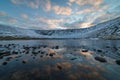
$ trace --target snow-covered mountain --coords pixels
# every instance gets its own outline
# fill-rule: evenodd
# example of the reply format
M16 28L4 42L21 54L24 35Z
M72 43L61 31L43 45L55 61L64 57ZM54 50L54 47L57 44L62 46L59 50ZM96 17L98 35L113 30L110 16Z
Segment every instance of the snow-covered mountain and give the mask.
M35 38L40 37L40 35L34 32L36 31L32 30L26 29L15 27L7 26L3 25L0 25L0 37L8 37L6 36L13 37L37 37Z
M87 28L81 29L75 29L59 30L34 30L26 29L15 27L8 26L2 25L0 25L0 37L9 37L7 36L11 37L22 38L20 37L33 38L97 38L112 39L120 39L120 17L117 18L106 22L105 22L98 24L98 25Z

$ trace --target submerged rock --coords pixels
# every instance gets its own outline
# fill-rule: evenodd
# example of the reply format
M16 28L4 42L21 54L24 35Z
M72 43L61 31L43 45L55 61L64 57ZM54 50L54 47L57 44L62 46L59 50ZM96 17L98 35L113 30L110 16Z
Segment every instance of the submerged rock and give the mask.
M120 64L120 60L116 60L116 62L119 66Z
M1 64L6 65L7 65L8 61L7 63L6 61Z
M59 49L59 46L56 46L55 49Z
M98 52L102 52L102 50L97 50Z
M73 58L70 60L74 60L78 58Z
M25 60L22 61L23 65L24 64L28 62Z
M105 58L101 57L95 57L95 61L96 60L100 62L107 62L107 60Z
M57 67L60 71L62 68L59 64Z

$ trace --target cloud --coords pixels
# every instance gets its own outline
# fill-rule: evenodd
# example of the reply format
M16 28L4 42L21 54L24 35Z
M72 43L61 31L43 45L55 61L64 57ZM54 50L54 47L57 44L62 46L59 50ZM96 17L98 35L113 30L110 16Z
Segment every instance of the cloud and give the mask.
M7 13L4 11L0 11L0 16L7 16Z
M28 15L23 13L19 15L24 19L27 19L28 17Z
M98 13L104 12L104 9L105 11L108 7L108 5L102 5L104 6L92 7L94 6L86 8L79 11L76 11L76 14L83 14L95 12L100 12Z
M8 18L8 22L13 23L17 22L17 19L15 18Z
M40 17L36 17L36 20L40 22L44 23L44 26L49 29L54 29L62 27L60 25L60 23L61 23L65 20L61 18L61 19L50 18Z
M89 27L93 25L91 22L87 21L79 21L81 20L71 23L64 23L63 26L69 29L84 28L85 28Z
M52 7L54 8L53 9L57 15L70 15L72 13L72 9L69 7L65 7L56 5Z
M45 9L44 10L46 11L50 11L51 9L51 4L50 0L47 0L45 4Z
M29 2L28 5L32 8L38 8L39 7L36 3L32 2Z
M42 0L29 0L31 1L25 0L11 0L12 3L17 4L23 4L35 9L39 8L39 6Z
M69 0L70 4L71 3L75 2L76 4L81 5L90 4L94 6L99 6L102 2L102 0Z
M42 10L49 11L51 10L51 4L50 0L29 0L31 1L27 0L11 0L12 3L17 4L23 4L28 6L34 9L37 9L41 7L44 9Z

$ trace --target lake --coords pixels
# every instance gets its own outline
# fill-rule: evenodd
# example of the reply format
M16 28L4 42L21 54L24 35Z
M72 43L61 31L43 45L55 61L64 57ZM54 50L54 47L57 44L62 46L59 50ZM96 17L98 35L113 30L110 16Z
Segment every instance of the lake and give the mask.
M71 39L57 40L53 39L55 40L0 40L0 80L120 80L120 40L101 40L81 39Z

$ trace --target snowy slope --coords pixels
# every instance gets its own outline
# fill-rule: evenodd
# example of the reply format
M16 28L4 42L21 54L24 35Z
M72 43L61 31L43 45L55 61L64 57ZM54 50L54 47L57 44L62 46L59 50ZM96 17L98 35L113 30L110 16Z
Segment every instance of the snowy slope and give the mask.
M16 27L7 26L3 25L0 25L0 36L7 37L5 36L18 37L40 37L40 35L36 33L32 30L24 29Z
M113 39L120 39L120 17L117 18L106 22L105 22L98 24L98 25L87 28L81 29L75 29L59 30L36 30L24 29L16 27L7 26L3 25L0 25L0 38L1 36L4 37L10 36L13 37L19 37L17 38L21 37L34 38L98 38Z

